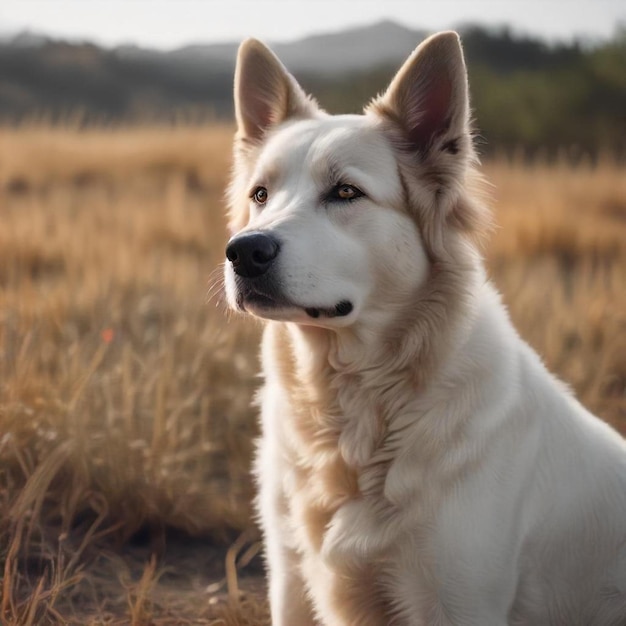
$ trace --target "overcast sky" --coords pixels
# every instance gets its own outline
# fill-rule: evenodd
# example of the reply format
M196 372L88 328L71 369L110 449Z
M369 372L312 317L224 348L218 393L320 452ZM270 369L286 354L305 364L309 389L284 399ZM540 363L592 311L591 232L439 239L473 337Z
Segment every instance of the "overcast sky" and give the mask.
M249 36L275 41L294 40L308 34L336 31L352 26L372 23L385 18L393 19L407 26L434 31L469 22L490 25L510 24L517 32L536 34L552 40L570 40L575 37L607 38L614 34L619 23L626 26L626 0L230 0L0 0L0 33L5 35L25 29L36 32L71 39L86 39L107 45L129 43L168 49L194 42L238 41Z

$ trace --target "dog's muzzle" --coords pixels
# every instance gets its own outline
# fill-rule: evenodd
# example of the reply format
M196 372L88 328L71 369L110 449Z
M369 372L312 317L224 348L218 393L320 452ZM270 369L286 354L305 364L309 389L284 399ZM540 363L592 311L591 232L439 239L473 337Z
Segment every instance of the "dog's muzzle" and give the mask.
M241 310L268 310L280 308L298 308L303 310L309 318L338 318L347 316L355 309L349 300L342 300L330 307L314 307L292 302L285 297L273 273L268 271L279 254L280 243L274 236L262 231L253 231L234 236L226 245L226 256L238 278L236 282L238 292L236 296L237 307Z

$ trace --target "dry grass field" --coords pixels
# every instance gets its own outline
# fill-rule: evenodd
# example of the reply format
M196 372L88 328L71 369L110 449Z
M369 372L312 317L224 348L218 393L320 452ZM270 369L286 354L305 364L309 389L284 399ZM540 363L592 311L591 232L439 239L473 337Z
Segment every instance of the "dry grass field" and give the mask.
M226 236L223 215L223 190L228 173L232 127L142 127L87 130L33 126L0 129L0 623L4 626L44 624L218 625L267 625L255 531L250 522L251 483L247 474L256 422L249 406L256 380L258 325L226 314L220 295L221 263ZM491 183L496 229L484 246L488 265L520 331L588 407L626 434L626 171L611 161L571 168L563 164L526 166L501 159L483 166Z

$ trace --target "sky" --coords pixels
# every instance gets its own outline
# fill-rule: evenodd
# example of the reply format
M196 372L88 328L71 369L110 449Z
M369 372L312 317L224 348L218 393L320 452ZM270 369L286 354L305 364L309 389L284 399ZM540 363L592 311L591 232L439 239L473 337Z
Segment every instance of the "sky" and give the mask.
M252 36L273 42L297 40L305 35L338 31L354 26L370 24L383 19L392 19L410 28L433 31L471 23L487 25L509 24L516 32L541 36L551 41L570 41L574 38L605 39L615 34L618 23L626 28L626 0L181 0L0 0L0 34L7 35L24 30L72 40L90 40L102 45L136 44L144 47L170 49L193 43L233 42Z

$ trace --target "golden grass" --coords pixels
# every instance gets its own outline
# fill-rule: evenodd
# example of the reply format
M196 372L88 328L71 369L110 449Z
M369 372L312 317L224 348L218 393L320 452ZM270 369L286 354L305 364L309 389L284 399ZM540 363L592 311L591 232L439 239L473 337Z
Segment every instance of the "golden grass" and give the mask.
M228 172L232 129L226 126L76 130L33 125L19 129L0 129L0 573L0 621L3 625L54 624L268 624L257 563L236 576L234 560L249 561L257 546L249 530L239 544L233 540L251 526L249 464L255 425L250 399L256 384L258 326L228 316L207 286L218 285L225 238L222 195ZM609 162L573 170L563 165L526 167L499 160L484 167L492 183L498 228L485 248L490 270L520 331L589 407L626 433L626 177L623 168Z
M626 169L612 162L572 169L564 165L520 167L498 162L485 167L486 176L495 184L494 201L497 230L487 248L487 257L492 276L503 293L513 319L522 336L541 354L550 369L571 385L580 399L587 407L626 434Z

